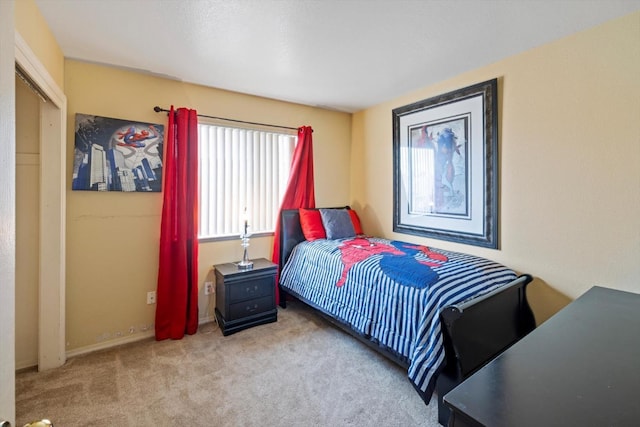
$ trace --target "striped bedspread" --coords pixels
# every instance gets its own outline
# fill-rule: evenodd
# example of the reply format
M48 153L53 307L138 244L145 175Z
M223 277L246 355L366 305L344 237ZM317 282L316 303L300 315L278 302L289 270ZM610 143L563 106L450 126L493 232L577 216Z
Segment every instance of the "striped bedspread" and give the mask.
M389 348L409 364L408 377L427 404L434 390L436 377L442 368L445 358L439 311L446 306L459 303L492 290L516 279L516 273L496 262L474 256L385 239L356 237L348 239L305 241L296 246L281 273L280 282L283 287L304 301L352 327L357 332Z

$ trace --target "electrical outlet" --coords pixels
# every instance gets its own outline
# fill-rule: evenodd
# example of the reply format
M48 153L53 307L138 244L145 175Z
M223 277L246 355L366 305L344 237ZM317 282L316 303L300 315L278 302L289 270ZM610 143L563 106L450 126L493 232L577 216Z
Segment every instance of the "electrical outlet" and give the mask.
M204 293L205 295L209 295L213 293L214 291L213 282L205 282L204 285L205 285L204 289Z
M156 302L156 292L154 291L149 291L151 292L147 292L147 304L155 304Z

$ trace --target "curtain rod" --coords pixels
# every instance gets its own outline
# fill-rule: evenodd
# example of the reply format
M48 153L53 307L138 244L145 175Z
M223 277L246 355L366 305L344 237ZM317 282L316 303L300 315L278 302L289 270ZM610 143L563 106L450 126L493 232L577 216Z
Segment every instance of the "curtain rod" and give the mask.
M239 120L220 117L210 116L209 115L197 114L199 117L203 117L208 118L221 120L234 122L248 124L263 126L288 129L294 130L298 131L298 128L291 127L278 125L269 124L254 122L245 121ZM154 109L155 112L165 112L169 113L171 110L164 109L158 106L155 106Z

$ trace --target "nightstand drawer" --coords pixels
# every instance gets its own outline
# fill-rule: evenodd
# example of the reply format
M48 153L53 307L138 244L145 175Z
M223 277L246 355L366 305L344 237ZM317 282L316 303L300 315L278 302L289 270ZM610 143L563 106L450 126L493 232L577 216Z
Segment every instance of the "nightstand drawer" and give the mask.
M274 309L274 297L272 295L255 299L229 305L229 316L228 320L238 319L268 311Z
M269 276L249 281L237 283L229 284L229 291L230 303L233 304L239 301L267 296L269 296L273 294L275 286L274 276L270 275Z

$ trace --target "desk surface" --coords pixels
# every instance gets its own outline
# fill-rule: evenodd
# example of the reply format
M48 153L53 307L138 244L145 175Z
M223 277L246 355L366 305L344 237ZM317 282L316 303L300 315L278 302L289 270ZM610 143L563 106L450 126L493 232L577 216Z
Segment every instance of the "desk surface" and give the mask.
M640 316L640 295L595 286L563 309L501 355L469 378L445 396L444 400L456 414L471 425L500 426L636 426L640 425Z

